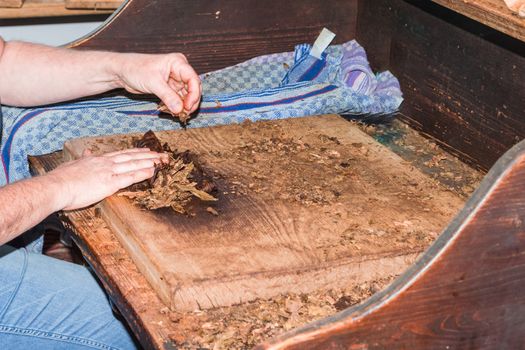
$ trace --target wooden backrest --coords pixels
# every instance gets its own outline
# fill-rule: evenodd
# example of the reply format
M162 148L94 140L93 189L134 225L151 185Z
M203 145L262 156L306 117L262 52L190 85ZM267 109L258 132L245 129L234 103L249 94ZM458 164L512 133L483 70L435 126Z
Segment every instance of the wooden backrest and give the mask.
M83 49L100 49L128 52L183 52L200 74L235 64L259 55L293 50L295 44L313 41L324 26L337 33L336 42L342 42L355 38L364 46L374 69L379 70L390 69L400 80L405 99L399 116L416 129L432 137L448 150L475 167L488 170L503 153L525 137L525 43L497 31L430 1L398 0L303 0L281 1L238 0L218 1L193 0L129 0L99 31L71 45ZM461 1L450 1L459 6Z
M126 52L146 52L150 53L183 52L198 72L203 73L238 63L259 55L278 52L293 51L295 45L304 42L313 42L324 26L337 33L337 42L342 42L352 39L355 35L357 12L357 0L304 0L282 1L238 0L219 1L197 0L130 0L106 22L104 27L95 33L73 43L72 46L84 49L99 49Z

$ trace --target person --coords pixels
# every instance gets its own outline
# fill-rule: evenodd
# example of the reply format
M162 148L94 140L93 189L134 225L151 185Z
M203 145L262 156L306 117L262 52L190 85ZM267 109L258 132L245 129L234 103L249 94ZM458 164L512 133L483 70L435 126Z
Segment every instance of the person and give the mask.
M95 156L86 151L83 158L64 164L47 174L12 183L0 188L0 349L132 349L138 346L125 325L114 316L107 297L91 273L84 267L12 247L6 244L56 211L79 209L97 202L125 187L153 176L155 165L164 160L164 155L145 149L130 149L123 151ZM173 113L192 113L197 109L201 95L201 84L198 76L182 54L176 53L158 55L75 50L18 42L7 42L0 38L0 100L3 105L24 107L50 104L93 95L120 88L132 93L157 95Z

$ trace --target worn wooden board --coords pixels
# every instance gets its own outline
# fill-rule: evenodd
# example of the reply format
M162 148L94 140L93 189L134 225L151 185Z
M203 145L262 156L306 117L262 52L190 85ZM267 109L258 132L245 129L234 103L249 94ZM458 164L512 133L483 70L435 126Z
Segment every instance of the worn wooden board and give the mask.
M169 307L183 310L228 305L258 298L267 298L283 292L306 292L326 286L334 287L349 280L363 281L397 271L411 263L417 255L438 233L462 204L462 199L446 190L339 116L324 116L278 121L158 133L160 139L181 150L190 149L198 154L205 169L216 175L221 193L215 207L220 215L216 217L202 209L193 217L176 214L170 210L144 211L123 197L113 196L101 203L103 216L161 298ZM77 158L86 147L95 152L104 152L127 147L133 135L122 135L69 140L63 147L67 158Z

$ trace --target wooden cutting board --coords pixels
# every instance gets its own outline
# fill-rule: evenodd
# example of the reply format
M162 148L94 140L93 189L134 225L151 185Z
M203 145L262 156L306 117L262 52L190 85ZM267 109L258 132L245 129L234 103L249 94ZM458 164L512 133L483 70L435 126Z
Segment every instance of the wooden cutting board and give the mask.
M463 199L445 189L360 130L357 126L337 115L321 116L196 129L158 132L158 137L180 151L190 150L196 154L207 173L213 174L219 188L219 201L196 206L194 216L178 214L169 209L147 211L132 203L128 198L115 195L100 203L102 215L166 305L173 309L186 310L224 306L288 292L308 292L319 288L345 286L402 272L428 246L464 203ZM141 134L74 139L65 143L64 150L67 159L77 159L86 148L101 153L127 148ZM219 213L217 217L206 210L209 205Z

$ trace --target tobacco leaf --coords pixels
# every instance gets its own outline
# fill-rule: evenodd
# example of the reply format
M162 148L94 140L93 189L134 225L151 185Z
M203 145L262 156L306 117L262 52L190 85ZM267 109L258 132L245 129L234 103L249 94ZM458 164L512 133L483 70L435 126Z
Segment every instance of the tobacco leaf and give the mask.
M163 102L160 102L158 106L157 110L163 113L169 114L173 116L178 118L183 125L185 125L190 118L190 117L187 113L183 111L177 114L173 113Z

